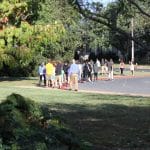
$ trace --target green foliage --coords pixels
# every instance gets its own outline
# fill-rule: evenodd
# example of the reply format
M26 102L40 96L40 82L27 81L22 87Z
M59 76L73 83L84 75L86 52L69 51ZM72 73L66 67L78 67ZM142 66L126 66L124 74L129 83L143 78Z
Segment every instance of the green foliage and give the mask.
M56 53L61 50L60 44L58 44L59 42L63 37L65 33L65 30L62 24L46 25L38 25L32 26L30 25L26 22L21 22L21 24L20 28L13 27L11 26L6 28L0 32L0 38L1 36L0 43L0 59L1 57L0 63L1 67L6 67L2 65L6 65L10 68L8 69L22 68L22 70L26 68L27 68L27 72L33 71L28 69L29 65L34 62L39 61L35 59L42 53L48 48L48 53L46 53L45 57L52 57L52 53L55 56ZM27 74L23 74L21 75L25 75Z
M76 49L81 43L80 44L81 38L79 34L78 35L80 17L78 13L72 7L68 2L67 0L61 1L57 0L53 0L49 1L50 0L45 0L44 4L42 1L40 4L41 8L38 12L38 18L36 22L38 24L48 24L51 26L60 26L59 30L57 28L57 32L60 30L60 34L57 34L58 36L59 37L55 36L56 37L56 41L54 42L52 39L48 40L50 42L44 46L43 56L52 57L53 59L60 58L60 56L63 60L70 59L72 58ZM44 45L44 40L42 45ZM60 29L63 28L62 29L62 32ZM64 33L65 30L65 35Z
M29 76L36 67L35 65L39 64L39 57L51 58L56 59L61 58L62 60L67 58L70 59L72 58L77 45L79 45L80 38L76 33L77 28L74 26L77 25L78 17L77 13L72 8L67 1L62 2L58 1L40 1L40 0L36 2L28 0L24 1L19 1L9 2L5 0L1 2L1 11L3 12L3 16L0 16L0 28L1 26L0 35L0 66L2 74L3 75ZM3 21L4 17L8 18L7 22L2 22L1 24L1 20ZM29 69L31 64L33 70ZM19 72L14 70L20 70L20 74ZM16 74L12 74L13 70ZM10 11L8 14L8 10Z
M56 118L51 115L50 114L47 107L42 107L29 99L17 94L11 94L11 95L7 97L6 101L3 101L0 105L0 145L2 149L8 148L13 150L20 149L40 149L44 150L55 149L63 148L67 150L68 148L73 149L81 148L80 147L80 143L76 136L70 131L64 127L60 120Z
M133 17L135 21L134 31L135 49L138 52L136 56L140 53L142 53L142 57L148 53L149 47L149 27L150 27L148 15L144 15L137 7L129 2L129 0L122 0L116 1L104 7L99 2L85 5L94 13L95 20L97 23L83 18L74 7L74 1L66 0L61 1L59 0L33 0L14 0L10 1L6 0L1 0L0 5L0 69L1 75L12 76L12 75L21 76L27 76L35 74L35 69L40 62L38 60L50 58L54 59L69 60L73 57L76 50L85 51L85 49L92 50L92 51L104 49L105 50L111 47L121 51L123 55L129 55L131 48L131 37L130 39L131 31L131 18ZM136 2L145 13L149 14L149 5L148 1L137 0ZM92 12L89 16L92 18ZM87 15L90 11L86 11ZM16 71L20 69L20 73ZM11 73L15 71L15 75Z
M27 17L25 17L27 14L28 13L27 4L25 1L15 0L10 1L4 0L3 0L0 5L0 9L2 13L0 15L0 20L3 20L6 16L7 18L9 23L13 25L20 26L21 20L23 20ZM4 22L4 24L7 24L7 22Z
M30 35L31 37L32 31L31 33L31 28L26 22L22 22L21 26L23 27L21 28L16 28L11 26L7 28L0 32L1 42L0 46L1 52L1 59L0 61L1 65L4 64L10 67L10 68L21 67L28 66L29 64L32 60L33 54L33 50L28 46L29 40Z
M102 45L106 47L106 49L109 49L109 47L113 47L111 48L119 51L122 52L122 53L128 62L127 58L128 56L130 60L131 46L131 38L132 40L131 31L131 19L133 18L135 22L134 23L134 33L136 33L133 38L133 39L135 43L135 57L137 57L136 53L139 51L143 54L142 56L146 55L145 54L149 55L150 45L149 47L149 42L146 37L149 37L149 27L148 27L150 17L149 12L149 5L150 3L147 1L143 1L139 0L135 1L129 0L116 0L103 7L100 2L94 3L87 3L86 4L84 0L79 0L75 1L73 0L69 0L76 9L87 19L90 19L86 21L89 22L95 22L95 24L101 24L102 28L99 29L98 26L95 28L91 25L91 29L92 28L97 29L98 33L102 29L104 29L102 33L103 34L104 32L104 36L100 34L99 33L99 37L92 34L86 34L88 37L88 44L90 44L86 46L94 47L98 49L100 48L96 45ZM85 32L89 31L88 27ZM143 31L143 26L145 31L147 32ZM91 40L94 38L95 36L95 40ZM135 61L141 61L139 60L141 59L137 60ZM85 22L82 23L85 24ZM147 26L146 28L144 27ZM102 38L105 37L107 38Z

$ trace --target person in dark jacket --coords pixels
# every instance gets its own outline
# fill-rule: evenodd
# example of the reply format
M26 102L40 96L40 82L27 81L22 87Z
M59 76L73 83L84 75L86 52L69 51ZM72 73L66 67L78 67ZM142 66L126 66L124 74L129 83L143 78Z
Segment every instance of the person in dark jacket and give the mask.
M56 81L56 86L58 86L58 88L61 88L62 84L62 75L61 77L62 73L62 68L63 70L62 64L59 60L56 65L55 71Z
M63 66L64 76L64 82L67 82L68 84L68 75L69 63L67 62L65 62Z

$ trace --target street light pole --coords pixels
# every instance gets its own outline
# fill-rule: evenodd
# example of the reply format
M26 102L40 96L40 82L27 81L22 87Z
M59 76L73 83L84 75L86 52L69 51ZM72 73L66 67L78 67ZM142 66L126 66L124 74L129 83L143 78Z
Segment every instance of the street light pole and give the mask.
M131 29L132 43L132 48L131 57L131 61L134 62L134 40L133 42L134 34L134 22L132 17L131 22Z

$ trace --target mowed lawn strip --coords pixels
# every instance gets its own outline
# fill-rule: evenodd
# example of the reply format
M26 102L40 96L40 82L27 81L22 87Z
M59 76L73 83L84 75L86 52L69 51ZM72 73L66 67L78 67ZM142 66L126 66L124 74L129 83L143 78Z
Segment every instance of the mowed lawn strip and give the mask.
M138 97L124 96L114 95L92 94L76 92L66 91L54 89L45 89L16 87L8 84L0 84L0 98L1 102L5 98L12 93L17 93L29 98L37 102L48 106L49 110L52 114L61 118L64 123L82 139L90 145L96 149L107 148L111 149L114 148L118 148L122 149L127 148L135 148L146 149L150 148L150 97ZM19 84L22 86L25 84L23 82ZM14 85L16 85L14 81Z

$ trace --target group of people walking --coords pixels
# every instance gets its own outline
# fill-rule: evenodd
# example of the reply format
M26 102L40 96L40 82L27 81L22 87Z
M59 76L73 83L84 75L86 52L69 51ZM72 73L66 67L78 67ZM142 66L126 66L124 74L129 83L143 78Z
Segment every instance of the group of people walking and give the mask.
M71 64L70 64L67 62L66 61L63 65L60 61L52 61L49 59L47 64L46 65L43 63L40 65L38 70L39 76L39 85L42 85L42 81L44 81L44 86L49 87L56 88L54 87L61 88L63 83L69 84L70 88L70 90L73 90L78 91L78 78L80 71L79 67L76 63L74 59L73 59Z
M69 89L72 90L78 91L78 82L82 82L86 81L90 82L98 80L98 76L100 72L101 64L99 60L98 59L95 61L89 61L87 60L83 62L85 63L80 63L76 61L73 58L72 63L66 62L63 64L62 62L58 61L52 61L49 59L47 64L45 65L44 63L40 64L38 71L39 75L39 85L42 85L43 83L42 82L44 81L44 86L49 87L54 87L52 88L58 87L56 88L61 88L64 83L68 84L69 85ZM104 62L104 67L102 62L102 74L106 74L108 70L109 75L109 79L113 79L113 72L112 74L113 68L113 61L111 60L106 62ZM103 58L102 61L103 63Z
M63 84L69 85L69 88L67 89L78 91L78 82L86 82L84 81L92 82L97 81L101 72L101 75L107 75L108 80L113 80L113 66L114 64L112 59L109 60L109 61L105 59L102 59L101 62L97 59L96 61L90 60L91 61L86 60L82 63L73 59L71 63L67 62L62 63L61 61L52 61L49 59L47 64L43 64L45 63L40 64L38 71L39 75L39 85L43 85L47 87L57 88L61 88ZM124 72L125 65L123 61L120 61L120 67L121 75L123 75L123 70ZM132 66L133 63L131 63L131 68L133 71L134 66ZM134 73L135 72L131 73L134 74Z

